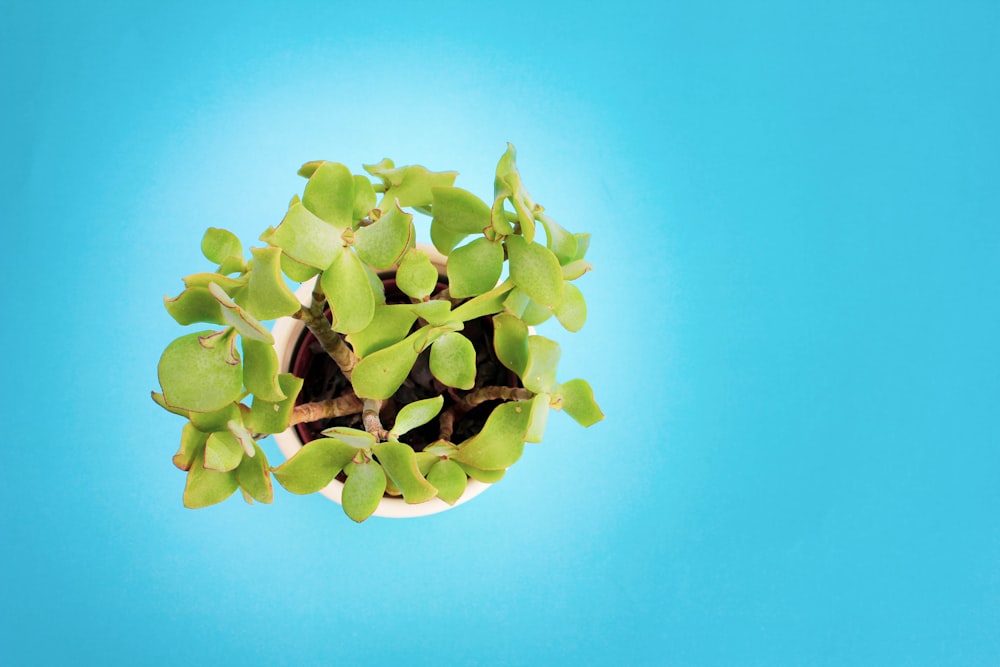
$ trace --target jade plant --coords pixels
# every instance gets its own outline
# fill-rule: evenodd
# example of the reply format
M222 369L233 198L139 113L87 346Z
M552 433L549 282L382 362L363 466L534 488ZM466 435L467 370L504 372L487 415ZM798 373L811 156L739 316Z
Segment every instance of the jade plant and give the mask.
M453 505L463 494L469 479L496 483L520 457L526 442L540 442L550 408L563 411L585 427L604 418L583 378L558 382L559 343L532 330L552 317L572 333L583 327L587 307L575 281L593 267L584 259L590 235L571 233L556 223L526 191L516 166L514 148L510 144L497 165L491 202L453 185L457 172L432 172L420 166L396 167L390 159L364 168L368 176L354 174L343 164L324 161L307 162L298 173L307 179L302 197L294 196L280 224L265 231L247 259L240 239L225 229L209 228L201 241L202 253L216 268L187 276L179 296L164 299L166 310L181 325L200 325L167 345L157 365L161 391L151 393L158 405L186 419L173 463L188 474L182 502L192 509L221 502L239 489L247 502L273 502L272 477L296 495L319 491L337 478L343 481L342 507L358 523L372 514L385 494L418 504L436 497ZM280 368L272 334L264 323L284 316L300 319L316 341L317 356L336 369L338 394L317 399L303 391L304 380ZM259 440L305 422L322 429L283 464L271 468ZM429 216L432 245L447 258L443 277L428 252L415 245L414 214ZM311 282L311 298L300 300L288 284ZM383 277L394 276L390 291Z

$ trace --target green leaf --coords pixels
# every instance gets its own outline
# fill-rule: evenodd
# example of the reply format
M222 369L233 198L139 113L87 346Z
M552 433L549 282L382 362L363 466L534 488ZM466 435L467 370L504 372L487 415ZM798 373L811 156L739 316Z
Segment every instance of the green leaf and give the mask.
M254 442L255 455L251 457L244 457L236 469L236 476L239 486L257 501L268 504L273 502L273 490L267 458L262 449Z
M301 305L285 282L281 274L281 252L279 248L271 247L267 248L250 248L253 258L246 290L235 301L255 318L265 320L272 320L298 312Z
M391 397L406 379L418 356L410 336L406 339L388 347L379 350L361 359L353 371L351 381L357 396L361 398L384 399Z
M363 165L369 173L382 179L385 187L385 194L381 205L382 207L396 199L400 206L425 206L433 203L432 189L436 187L448 187L452 185L458 172L432 172L418 165L393 168L391 161L384 160L378 165Z
M343 489L342 503L345 513L353 520L360 523L369 517L377 508L386 489L386 476L381 466L372 460L363 464L352 465Z
M413 450L408 445L394 441L390 441L373 446L373 452L384 470L402 493L405 502L412 504L422 503L436 496L437 490L419 472Z
M561 350L558 343L543 336L534 335L528 337L528 360L522 378L523 385L531 391L537 393L551 392L556 383L556 371L561 354Z
M357 450L338 440L329 438L323 438L308 442L292 457L278 467L272 469L274 476L283 487L291 493L300 494L314 493L327 486L342 469L351 461Z
M219 273L202 272L182 278L186 288L208 288L210 284L214 283L224 291L227 295L233 296L246 287L247 281L246 277L233 278Z
M340 426L335 426L322 431L322 434L328 437L336 439L356 449L367 449L376 444L376 440L373 435L363 430Z
M519 236L513 235L505 238L510 264L510 275L515 284L540 305L552 308L562 300L563 280L561 267L557 258L545 247L533 242L529 243Z
M437 299L435 300L425 301L407 306L411 311L431 325L436 327L445 325L450 322L454 321L451 309L451 301L443 299Z
M302 202L305 208L338 230L342 231L352 226L355 199L354 186L354 177L346 166L338 163L323 162L311 175L305 187Z
M547 238L546 245L558 259L561 265L568 264L576 258L578 241L575 236L560 226L551 218L543 213L539 213L538 218L545 228Z
M243 252L242 245L238 237L230 231L221 228L209 227L202 239L201 248L203 255L211 262L222 265L229 257L234 256L242 257Z
M151 394L152 399L162 408L174 414L181 416L185 418L189 418L189 411L173 407L167 404L161 392L152 391Z
M209 291L222 307L222 315L226 324L233 328L245 339L251 339L261 341L273 346L274 340L270 332L258 321L241 308L215 283L210 283L208 287Z
M424 452L430 453L438 458L451 458L457 451L457 446L450 442L445 440L437 440L424 448Z
M318 168L326 162L325 160L318 160L314 161L310 161L303 164L298 171L298 175L308 179L313 175Z
M195 287L186 289L175 298L164 297L164 305L169 314L181 325L187 325L195 323L224 324L221 306L209 291L207 287Z
M205 469L202 462L202 457L198 456L193 461L187 476L183 497L184 506L193 509L209 506L223 501L235 492L238 486L235 471L221 472Z
M494 331L494 349L500 362L519 376L523 375L528 359L528 327L521 319L506 313L501 313L493 317Z
M423 251L412 247L404 255L399 265L396 275L397 286L406 294L412 298L423 299L435 291L439 277L438 271L431 262L429 256Z
M506 402L496 407L487 420L481 432L460 444L455 458L460 462L465 463L481 470L495 470L506 469L515 463L521 456L531 414L530 403L525 401Z
M210 434L206 443L204 459L204 467L209 470L222 471L229 471L235 469L243 457L244 452L240 443L234 435L227 430Z
M196 428L206 433L210 433L216 431L222 431L227 429L227 423L232 420L241 420L241 415L238 403L233 402L216 411L203 413L194 412L190 414L191 421Z
M453 311L451 317L452 321L465 322L481 317L498 313L503 310L505 301L509 294L514 288L513 283L508 280L490 291L473 298L467 301Z
M455 463L460 466L465 473L472 479L488 484L492 484L498 482L506 474L506 469L494 470L482 470L456 460Z
M276 229L270 229L259 238L270 245L279 247L293 260L322 270L329 266L343 250L344 244L341 230L310 212L301 202L293 201L285 217Z
M363 263L353 251L347 249L322 273L321 283L333 315L333 330L342 333L352 333L360 331L367 327L373 319L376 301L375 293Z
M431 240L435 248L443 255L448 256L451 252L460 242L466 238L466 234L453 232L439 223L435 223L432 219L430 230Z
M439 456L432 453L425 451L415 452L415 458L420 474L426 476L433 465L437 463L442 458Z
M538 443L542 442L549 412L551 396L546 393L540 393L531 399L531 413L528 430L525 438L526 442Z
M276 403L283 400L287 397L282 393L278 380L279 361L273 346L267 343L248 338L242 338L242 345L244 356L244 384L249 392L265 400Z
M376 205L376 194L370 181L366 178L362 176L354 175L354 195L353 220L357 221L368 216L371 211Z
M463 189L455 187L437 187L432 189L432 209L433 217L432 224L438 224L454 234L481 234L485 228L491 226L490 207L475 195Z
M476 353L473 344L464 336L456 332L448 332L439 337L432 345L429 362L431 373L441 382L450 387L461 389L470 389L475 385L476 369Z
M412 246L415 235L412 219L413 215L402 211L398 206L392 206L375 223L358 229L355 233L354 245L360 258L370 265L378 269L387 269L398 263L408 248Z
M554 310L554 314L559 321L568 331L575 332L582 328L586 320L586 304L582 293L574 284L566 282L564 286L564 296L562 301Z
M279 433L288 428L295 401L303 384L303 380L290 374L279 374L278 379L279 389L287 396L285 400L277 402L267 401L255 395L249 413L245 419L245 425L254 432L270 434Z
M447 262L447 271L450 295L454 298L462 298L480 295L496 287L502 272L504 261L504 252L502 244L480 237L468 244L453 250Z
M492 228L497 235L502 236L508 236L515 233L513 226L507 218L507 212L504 205L506 199L506 195L498 195L495 200L491 208L491 218Z
M286 254L282 253L280 260L280 265L283 272L291 279L296 282L303 283L318 275L321 271L320 269L304 264L292 259Z
M575 379L558 386L553 392L556 397L556 405L562 409L582 426L587 427L604 419L604 416L594 398L593 391L588 382L582 379Z
M528 295L518 288L511 290L503 304L505 310L524 321L527 326L536 326L544 322L552 316L552 310L544 307L533 301Z
M581 260L575 260L567 264L562 266L563 278L568 281L575 280L583 275L593 269L593 265L584 260L580 259Z
M232 328L220 332L203 331L182 336L168 345L160 359L158 366L158 376L165 402L170 406L197 412L214 412L239 399L242 394L242 367L233 347L235 332Z
M576 233L574 236L577 242L577 251L574 257L574 261L583 259L590 245L591 235L584 233Z
M412 430L429 422L440 413L443 405L443 396L438 396L413 402L402 407L397 414L394 425L389 434L390 439L397 438Z
M410 305L404 304L383 305L376 306L372 321L367 327L360 331L348 335L347 339L356 354L362 358L401 341L409 334L417 315Z
M437 496L451 505L455 504L465 491L468 478L461 466L450 460L440 460L430 469L427 480L437 491Z
M195 459L199 457L203 451L209 435L197 429L192 423L187 423L182 430L181 440L179 448L177 452L172 459L175 466L181 470L186 471L190 470Z

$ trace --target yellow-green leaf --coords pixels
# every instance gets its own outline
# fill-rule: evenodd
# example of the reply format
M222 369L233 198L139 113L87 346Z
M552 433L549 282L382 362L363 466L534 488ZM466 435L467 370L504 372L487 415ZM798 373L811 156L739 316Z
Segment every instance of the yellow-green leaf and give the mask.
M434 397L409 403L401 408L396 416L395 422L389 434L390 438L398 438L406 433L427 423L439 414L443 405L444 397L440 395Z
M363 263L353 251L347 249L336 258L331 266L322 273L321 283L333 316L333 329L341 333L352 333L363 330L373 320L376 301L375 294Z
M586 303L582 293L574 284L566 282L564 286L564 293L562 302L554 309L554 314L559 321L568 331L575 332L582 328L586 320Z
M439 224L454 234L481 234L485 228L491 226L490 213L490 207L472 193L458 187L437 187L432 189L432 203L433 223Z
M250 248L253 258L246 290L242 292L236 302L254 317L261 320L270 320L296 313L301 305L285 282L281 274L281 249L273 247L266 248Z
M389 441L374 446L372 450L385 471L402 493L404 500L411 505L427 501L435 496L437 491L419 472L414 452L408 445L395 441Z
M481 470L495 470L506 469L515 463L521 456L530 419L531 409L530 403L526 401L518 401L504 403L496 407L488 418L481 432L460 444L455 459Z
M422 299L430 295L435 291L439 277L438 271L431 262L429 256L423 251L412 247L404 255L399 265L396 275L397 286L406 294L413 298Z
M354 185L354 177L346 166L331 162L324 162L315 169L305 187L302 204L316 216L338 230L344 230L352 225L355 200Z
M465 472L456 462L449 460L441 460L432 466L428 474L427 481L436 488L438 497L453 506L465 491L468 478Z
M291 458L277 468L272 469L274 476L282 486L292 493L301 494L313 493L327 486L352 458L357 453L356 449L338 440L330 438L323 438L308 442Z
M224 501L236 491L238 484L235 471L221 472L205 469L202 461L202 457L198 456L193 460L192 465L188 473L182 501L186 507L194 509L204 507Z
M417 315L409 304L394 304L390 305L382 304L375 308L373 318L369 325L360 331L348 335L347 339L356 354L363 358L379 350L399 342L409 334Z
M158 366L158 376L165 402L170 406L197 412L213 412L239 399L242 393L242 367L233 347L234 330L228 329L224 332L203 331L182 336L168 345L161 357Z
M255 456L251 457L247 456L242 459L236 470L236 475L239 486L258 502L267 503L273 502L273 487L266 455L258 445L254 443Z
M581 425L587 427L604 419L604 415L595 401L592 388L585 379L575 379L558 386L553 392L556 398L556 404Z
M238 306L225 292L221 287L214 283L210 283L208 287L209 291L222 307L222 315L226 324L234 328L244 339L248 338L264 342L268 344L273 344L274 340L270 332L255 318Z
M353 520L360 523L369 517L377 508L386 489L386 477L382 468L377 462L369 461L363 464L351 465L348 477L345 483L342 496L342 503L345 513Z
M467 244L452 251L447 264L447 271L449 282L449 293L454 298L466 298L486 293L496 286L502 272L504 260L503 244L480 237Z
M232 256L242 256L242 245L238 237L230 231L221 228L209 227L202 239L201 247L203 255L210 261L216 264L222 264Z
M210 434L206 443L204 459L204 467L209 470L222 471L234 470L242 458L244 453L241 444L233 434L228 431L221 431Z
M473 344L462 334L455 332L446 332L432 344L429 362L431 372L439 381L450 387L467 390L474 386L476 375L476 353Z
M271 402L280 402L286 398L280 387L278 380L279 361L273 346L267 343L245 337L241 340L244 356L244 383L247 390L256 396Z
M301 202L293 201L285 217L277 228L270 229L259 238L270 245L279 247L290 257L297 262L311 266L322 270L329 266L337 255L342 252L344 244L340 229L318 217L306 208Z
M191 469L193 462L203 451L209 435L196 428L192 423L187 423L182 430L181 440L179 448L177 452L172 459L175 466L181 470L187 471Z
M537 243L526 241L522 236L512 235L505 238L510 264L510 275L515 284L533 300L542 306L553 308L561 301L564 282L561 267L557 258L551 251Z
M195 287L186 289L175 298L164 297L164 305L169 314L181 325L187 325L195 323L224 324L221 307L218 301L212 296L207 287Z
M537 393L550 392L556 383L556 371L561 354L561 350L557 342L540 335L528 336L528 360L522 378L523 385L531 391Z
M494 349L500 362L519 376L523 375L528 357L528 327L521 319L506 313L501 313L493 316L494 332Z
M295 401L303 384L303 380L290 374L279 374L278 379L279 388L286 397L283 401L275 402L267 401L255 395L250 410L245 417L245 425L254 432L270 434L279 433L288 428Z
M391 397L406 379L417 358L418 352L414 347L414 342L409 337L400 342L377 351L361 359L353 371L351 381L356 394L361 398L384 399Z
M413 215L402 211L398 206L392 206L375 223L358 229L355 235L354 245L360 258L373 267L380 269L387 269L398 263L407 249L413 245L415 234L412 221Z

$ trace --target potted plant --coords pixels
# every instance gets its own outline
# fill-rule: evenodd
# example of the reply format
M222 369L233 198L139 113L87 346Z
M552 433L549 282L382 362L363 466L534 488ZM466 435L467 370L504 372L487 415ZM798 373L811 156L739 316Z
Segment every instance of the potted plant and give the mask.
M272 476L290 492L304 494L325 490L358 523L385 506L449 508L498 480L521 455L525 442L540 442L550 408L561 409L586 427L604 418L585 379L556 381L560 345L532 330L551 316L570 332L580 330L587 314L584 298L573 282L593 267L584 259L590 235L569 233L548 216L523 187L510 144L497 165L492 204L455 185L456 172L431 172L420 166L397 167L389 160L363 167L375 182L331 161L309 162L298 173L308 179L302 197L294 196L281 223L260 235L265 247L251 248L249 261L237 236L223 229L209 228L202 240L202 252L217 268L184 278L185 289L176 297L165 297L166 310L179 324L200 326L168 344L159 361L157 404L186 419L174 464L187 473L183 504L194 509L223 501L239 489L247 501L272 502ZM274 433L289 460L272 469L257 441ZM429 215L433 248L415 245L414 214ZM263 322L278 319L273 335ZM303 285L294 293L285 278Z

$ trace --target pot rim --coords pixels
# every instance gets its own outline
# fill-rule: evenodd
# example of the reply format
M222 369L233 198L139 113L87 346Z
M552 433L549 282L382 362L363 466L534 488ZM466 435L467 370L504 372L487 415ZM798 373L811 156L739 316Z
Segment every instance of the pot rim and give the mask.
M409 518L432 515L452 509L476 497L492 485L469 478L465 491L452 506L436 497L424 502L415 504L406 503L401 497L383 496L373 515L388 518ZM290 317L282 317L275 322L272 332L275 341L274 348L278 357L280 373L290 372L294 352L305 329L303 321ZM295 427L291 426L284 431L272 435L283 455L288 459L298 452L304 445ZM427 253L441 276L445 277L446 258L432 246L424 244L416 244L417 248ZM344 483L335 478L331 483L318 492L341 505ZM309 303L316 277L302 284L294 293L302 303ZM379 274L394 272L390 270Z

